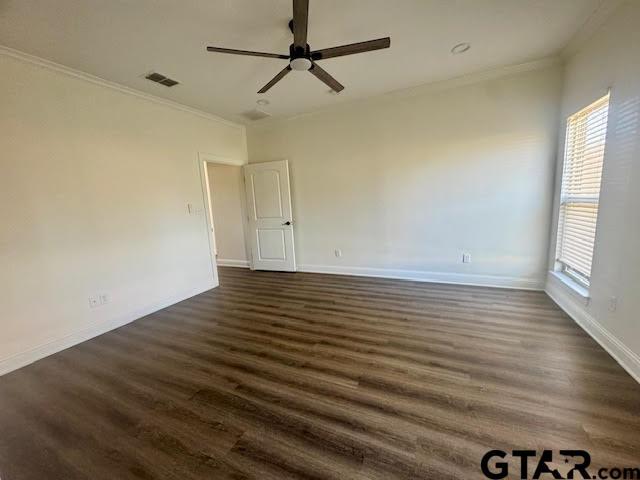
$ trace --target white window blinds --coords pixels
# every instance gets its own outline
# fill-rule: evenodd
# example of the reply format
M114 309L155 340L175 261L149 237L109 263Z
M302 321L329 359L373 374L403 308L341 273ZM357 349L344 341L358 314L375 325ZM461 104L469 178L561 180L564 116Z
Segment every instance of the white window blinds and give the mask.
M591 273L599 200L607 126L609 99L608 94L567 119L566 141L561 192L561 200L556 253L556 259L561 265L563 270L585 285L589 285Z

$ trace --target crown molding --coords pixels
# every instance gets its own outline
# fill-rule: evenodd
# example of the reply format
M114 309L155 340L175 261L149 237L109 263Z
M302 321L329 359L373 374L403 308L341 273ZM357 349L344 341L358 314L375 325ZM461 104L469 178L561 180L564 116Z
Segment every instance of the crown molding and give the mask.
M543 69L563 64L563 59L558 56L552 56L524 63L493 68L443 80L422 84L377 95L352 100L319 108L312 111L285 117L274 117L262 120L254 124L246 124L248 130L258 131L270 128L280 124L324 113L349 109L362 104L380 103L397 99L401 99L449 90L507 76Z
M66 66L61 64L14 49L6 46L0 45L0 54L32 64L53 71L97 85L168 107L185 112L241 130L245 130L245 125L231 121L213 114L170 100L140 91Z
M576 54L585 42L589 40L605 22L626 0L600 0L598 5L569 41L565 47L561 51L561 56L566 59Z

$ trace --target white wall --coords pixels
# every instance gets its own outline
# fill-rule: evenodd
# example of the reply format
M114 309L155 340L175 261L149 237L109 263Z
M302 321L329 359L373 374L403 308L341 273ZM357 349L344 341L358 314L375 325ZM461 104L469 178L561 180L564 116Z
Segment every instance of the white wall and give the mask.
M197 156L199 151L240 159L246 158L245 128L158 103L22 60L0 51L0 302L2 314L0 332L0 373L171 303L212 287L218 282L212 270ZM90 310L88 295L107 292L111 303ZM201 212L190 216L187 211L187 202L196 205Z
M589 301L586 301L550 275L546 291L568 312L593 335L640 381L640 153L640 1L629 1L616 11L591 39L582 45L579 51L567 62L562 108L564 118L604 95L610 86L611 91L608 132L606 141L603 176ZM560 141L556 194L556 213L560 189L562 156L564 145ZM617 299L616 311L610 311L611 298ZM549 266L553 264L554 253L553 248L550 253ZM552 246L555 242L555 229L552 236ZM557 212L552 225L557 225Z
M217 261L219 265L236 266L248 266L247 256L245 244L245 235L244 226L246 215L244 207L244 188L242 167L238 166L211 163L207 163L213 222L214 226Z
M359 102L286 121L260 123L248 130L249 163L281 159L290 160L297 261L302 270L368 274L442 281L539 288L545 283L561 80L561 67L547 64L544 68L476 81L456 82L404 96L395 95ZM472 264L461 264L462 252L472 253ZM343 256L337 259L333 249L342 249Z

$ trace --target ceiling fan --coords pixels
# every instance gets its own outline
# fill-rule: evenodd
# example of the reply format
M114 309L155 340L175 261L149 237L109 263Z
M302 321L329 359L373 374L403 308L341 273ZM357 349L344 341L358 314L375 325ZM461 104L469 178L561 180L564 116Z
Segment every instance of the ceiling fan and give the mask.
M345 87L318 65L315 61L336 57L361 53L390 47L390 37L312 51L307 43L308 17L309 0L293 0L293 18L289 23L289 27L295 37L289 48L289 55L249 51L208 46L206 51L232 54L264 57L289 60L289 64L270 81L257 92L265 93L292 70L302 71L307 70L331 88L334 92L341 92Z

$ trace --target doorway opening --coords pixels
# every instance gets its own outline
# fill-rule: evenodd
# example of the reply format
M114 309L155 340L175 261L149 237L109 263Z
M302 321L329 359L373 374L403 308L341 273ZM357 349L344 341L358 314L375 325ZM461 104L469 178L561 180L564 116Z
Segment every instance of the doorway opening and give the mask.
M213 276L218 284L217 267L235 267L274 271L296 271L293 231L293 219L289 180L288 162L285 160L251 164L242 164L223 157L199 154L199 165L206 210Z
M246 245L246 222L247 216L242 166L228 162L223 159L206 160L202 160L202 169L205 199L207 204L207 222L210 229L210 243L212 258L216 260L214 266L250 268L250 254Z
M204 215L210 252L210 262L213 284L217 286L220 282L218 266L226 266L240 268L250 268L251 263L246 243L246 214L243 175L244 161L212 154L199 152L197 162L205 210Z

